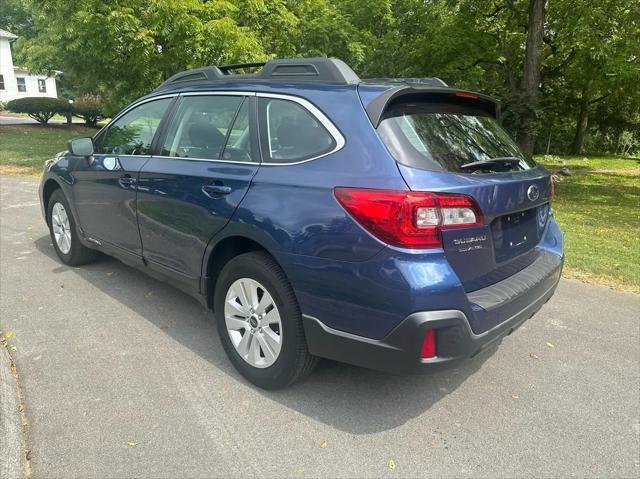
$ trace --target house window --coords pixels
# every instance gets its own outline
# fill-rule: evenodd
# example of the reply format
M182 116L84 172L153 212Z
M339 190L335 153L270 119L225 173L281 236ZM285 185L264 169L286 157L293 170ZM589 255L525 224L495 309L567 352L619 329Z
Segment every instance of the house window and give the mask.
M38 88L40 93L46 93L46 81L43 79L38 79Z
M25 78L21 77L17 77L16 79L17 83L18 92L26 92L26 87Z
M5 90L5 86L4 79L3 75L0 75L0 90Z

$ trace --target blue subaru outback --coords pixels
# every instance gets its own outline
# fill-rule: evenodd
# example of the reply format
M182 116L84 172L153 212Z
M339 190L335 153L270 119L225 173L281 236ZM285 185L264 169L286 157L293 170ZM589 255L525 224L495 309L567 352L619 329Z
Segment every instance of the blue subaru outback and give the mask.
M346 64L335 58L270 60L266 63L200 68L177 74L125 109L93 137L71 140L68 151L47 162L39 193L55 251L65 264L76 266L93 260L100 251L178 286L214 312L222 345L239 373L262 388L283 388L310 372L319 357L396 373L438 370L472 356L515 330L553 295L563 264L563 238L549 206L553 191L549 173L523 154L499 125L499 104L489 96L448 87L437 78L361 80Z

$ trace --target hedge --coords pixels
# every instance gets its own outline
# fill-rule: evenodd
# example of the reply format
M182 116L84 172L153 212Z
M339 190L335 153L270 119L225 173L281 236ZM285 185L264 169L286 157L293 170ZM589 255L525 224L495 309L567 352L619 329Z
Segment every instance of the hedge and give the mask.
M65 114L70 111L71 107L67 100L47 97L27 97L9 101L6 107L8 111L19 113L26 113L30 117L42 124L47 124L50 119L56 114Z
M88 127L89 126L95 127L98 121L104 118L104 109L101 97L97 95L85 94L74 101L73 106L73 114L83 119Z

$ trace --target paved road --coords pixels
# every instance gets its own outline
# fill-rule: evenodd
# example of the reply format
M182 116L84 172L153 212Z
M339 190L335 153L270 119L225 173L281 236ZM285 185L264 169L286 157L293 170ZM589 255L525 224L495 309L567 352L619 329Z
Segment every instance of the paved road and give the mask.
M22 117L4 116L0 115L0 126L7 125L14 125L33 124L37 124L37 121L29 117ZM66 120L60 120L52 119L48 121L51 124L66 124Z
M7 177L0 179L0 329L13 332L10 342L24 389L34 477L190 477L235 476L274 477L295 476L318 477L513 477L517 476L556 477L578 476L635 477L640 476L640 297L563 280L556 295L538 315L491 352L469 362L457 370L432 376L398 377L324 361L309 379L281 393L259 391L240 378L228 364L209 316L191 298L110 258L80 269L65 267L56 260L37 205L35 179Z

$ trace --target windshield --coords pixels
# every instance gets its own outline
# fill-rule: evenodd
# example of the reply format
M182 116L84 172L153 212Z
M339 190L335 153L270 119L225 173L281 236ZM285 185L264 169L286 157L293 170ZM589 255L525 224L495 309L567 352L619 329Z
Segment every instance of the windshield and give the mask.
M516 171L529 169L535 166L533 160L527 158L496 120L485 112L465 105L442 103L412 103L393 106L386 112L378 128L378 132L391 153L399 163L412 167L440 171L447 171L471 173L484 173L500 171ZM481 165L469 165L477 162L488 162ZM513 161L497 161L507 159Z

